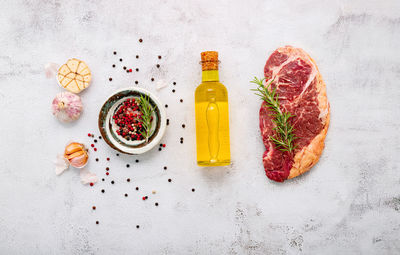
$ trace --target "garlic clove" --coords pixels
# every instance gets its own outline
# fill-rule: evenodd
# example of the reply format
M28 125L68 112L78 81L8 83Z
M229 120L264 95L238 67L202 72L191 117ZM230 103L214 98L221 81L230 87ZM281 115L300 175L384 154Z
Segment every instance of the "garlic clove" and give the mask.
M83 152L83 153L75 157L70 158L69 161L72 166L78 168L85 166L88 160L88 156L86 152L84 151L80 151ZM75 153L72 155L76 154L78 153Z
M65 149L65 155L69 155L74 153L75 152L84 150L84 147L79 143L74 142L67 145L67 147Z
M77 151L71 154L66 156L67 159L70 160L74 158L78 157L84 154L84 151L80 150L78 151Z

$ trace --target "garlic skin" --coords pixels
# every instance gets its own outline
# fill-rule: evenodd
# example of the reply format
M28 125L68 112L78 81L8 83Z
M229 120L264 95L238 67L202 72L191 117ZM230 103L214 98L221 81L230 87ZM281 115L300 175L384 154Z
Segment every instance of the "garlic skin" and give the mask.
M75 167L76 168L82 168L87 164L88 160L88 154L86 149L84 145L79 143L74 142L67 145L64 152L64 158L68 160L71 166Z
M59 120L63 122L70 122L75 120L78 119L83 109L83 105L81 100L79 96L74 94L70 92L64 92L57 94L52 103L52 111L54 116Z

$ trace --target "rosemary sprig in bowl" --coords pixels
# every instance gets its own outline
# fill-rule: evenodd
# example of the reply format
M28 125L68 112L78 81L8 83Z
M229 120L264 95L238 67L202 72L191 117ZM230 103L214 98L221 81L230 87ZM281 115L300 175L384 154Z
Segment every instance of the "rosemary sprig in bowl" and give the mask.
M294 128L290 121L294 116L289 112L281 110L280 105L279 98L275 88L271 89L272 80L264 87L263 81L266 79L264 78L260 80L256 76L251 83L257 84L257 88L251 90L256 92L255 94L261 97L266 103L266 105L271 112L272 120L275 124L274 130L276 134L268 138L276 145L278 149L282 151L286 151L292 153L296 146L293 141L297 138L294 134Z
M141 95L139 101L139 108L142 113L142 125L144 130L140 131L141 135L145 138L147 143L150 134L152 125L152 115L154 111L154 110L151 104L147 95Z

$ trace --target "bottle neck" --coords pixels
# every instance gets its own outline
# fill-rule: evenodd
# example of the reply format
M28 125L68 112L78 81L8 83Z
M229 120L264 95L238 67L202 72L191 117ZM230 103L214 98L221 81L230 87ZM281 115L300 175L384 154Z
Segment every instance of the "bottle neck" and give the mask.
M219 75L218 70L205 70L203 71L202 72L202 82L218 82L219 80Z

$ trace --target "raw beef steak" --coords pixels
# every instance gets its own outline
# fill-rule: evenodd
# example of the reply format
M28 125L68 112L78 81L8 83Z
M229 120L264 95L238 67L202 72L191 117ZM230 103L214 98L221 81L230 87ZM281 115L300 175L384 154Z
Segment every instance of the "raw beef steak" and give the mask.
M280 102L281 109L289 112L295 116L290 120L295 129L294 133L297 138L294 142L297 146L292 153L280 151L269 138L275 132L273 128L275 124L271 120L271 113L263 101L260 111L260 128L266 150L263 156L263 163L267 177L275 181L280 182L297 176L307 171L318 161L324 147L324 142L329 124L329 105L326 94L326 88L321 76L315 63L307 53L301 49L288 46L276 49L271 55L267 61L264 69L264 73L266 78L266 83L272 81L271 86L272 89L276 87Z

